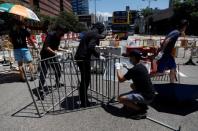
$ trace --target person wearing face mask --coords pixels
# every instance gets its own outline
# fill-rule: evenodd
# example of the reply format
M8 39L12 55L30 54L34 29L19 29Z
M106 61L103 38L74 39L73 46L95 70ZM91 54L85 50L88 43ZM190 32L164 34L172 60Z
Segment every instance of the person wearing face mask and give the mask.
M47 74L47 72L50 67L54 70L55 74L55 77L56 87L59 87L63 84L60 84L61 70L61 65L59 64L58 57L54 57L62 55L57 51L64 51L64 49L62 49L58 46L60 46L61 37L63 37L65 32L66 34L67 32L67 31L65 27L61 25L57 24L55 27L54 31L48 33L41 51L40 53L41 59L41 68L39 84L38 91L34 89L33 88L33 92L38 98L39 99L44 99L44 87L43 87L45 83L45 79ZM49 64L49 63L53 63L54 64ZM40 94L40 98L39 96ZM51 59L48 59L49 58Z
M88 99L87 92L90 83L91 77L91 57L92 55L103 60L105 59L104 57L100 56L100 53L96 51L95 47L100 44L100 39L103 39L107 36L102 34L103 33L105 28L103 24L98 22L99 23L95 23L92 28L91 31L85 32L83 33L83 37L81 38L79 46L75 55L75 60L77 60L77 64L80 70L81 74L81 80L79 90L80 95L79 93L81 103L81 107L85 107L90 106L90 103Z
M148 109L147 105L151 103L153 101L155 94L154 88L151 81L150 76L147 69L144 65L140 63L141 56L141 52L137 50L134 50L130 52L129 57L130 63L134 65L132 68L128 69L128 72L124 75L122 75L119 71L120 62L115 64L117 70L118 68L117 75L119 82L124 82L124 81L132 79L133 83L134 84L131 84L132 91L129 92L121 95L118 97L118 101L124 105L122 109L126 111L129 111L129 113L131 116L138 117L146 117L147 109Z

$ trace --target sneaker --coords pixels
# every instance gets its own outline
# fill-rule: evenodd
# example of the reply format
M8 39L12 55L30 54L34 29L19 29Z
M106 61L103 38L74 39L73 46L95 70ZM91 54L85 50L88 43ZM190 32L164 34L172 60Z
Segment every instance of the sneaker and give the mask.
M139 114L134 114L129 117L133 119L135 120L146 119L147 115L147 113L141 113Z
M140 103L136 104L142 109L140 110L148 110L148 105Z
M58 88L66 86L64 85L66 84L59 83L57 84L56 85L55 83L54 88Z
M18 81L22 82L26 82L26 79L21 79Z
M30 80L31 81L33 81L37 79L35 77L31 77Z
M91 102L87 101L86 103L82 103L81 102L80 107L86 108L87 107L91 107Z
M32 89L33 94L37 97L38 100L44 100L44 93L42 91L38 90L35 88L36 89Z
M134 119L135 120L145 119L147 115L147 110L142 110L142 109L138 111L135 111L135 110L128 107L124 105L121 109L121 113L125 115L125 117Z

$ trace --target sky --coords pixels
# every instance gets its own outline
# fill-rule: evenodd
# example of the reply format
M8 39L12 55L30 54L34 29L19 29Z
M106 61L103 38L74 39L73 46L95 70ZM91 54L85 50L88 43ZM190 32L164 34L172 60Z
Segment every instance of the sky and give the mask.
M130 9L135 10L139 10L148 6L148 0L143 1L141 0L96 0L96 4L97 14L101 14L105 16L111 16L112 12L114 11L125 10L126 5L127 6L130 6ZM156 8L163 9L168 8L169 2L169 0L156 0L158 1L151 0L151 6L152 8ZM89 0L89 11L92 12L90 13L95 12L94 0Z

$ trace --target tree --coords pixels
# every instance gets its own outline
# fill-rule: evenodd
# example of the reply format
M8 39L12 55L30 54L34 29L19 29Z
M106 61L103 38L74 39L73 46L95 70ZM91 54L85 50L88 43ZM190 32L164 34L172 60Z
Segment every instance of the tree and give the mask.
M69 12L64 11L62 12L61 12L59 16L56 18L55 23L55 24L59 24L64 25L67 29L67 30L75 32L79 32L87 30L86 29L85 25L84 25L80 23L79 23L78 19L74 14Z
M151 8L147 7L146 8L141 10L141 14L145 17L152 15L154 12L155 11Z
M197 24L198 20L198 1L196 0L184 0L183 2L180 0L174 0L173 2L173 6L174 12L173 21L176 23L178 23L179 20L184 19L188 19L190 23L189 33L196 34L197 36L198 32L195 30L198 28Z

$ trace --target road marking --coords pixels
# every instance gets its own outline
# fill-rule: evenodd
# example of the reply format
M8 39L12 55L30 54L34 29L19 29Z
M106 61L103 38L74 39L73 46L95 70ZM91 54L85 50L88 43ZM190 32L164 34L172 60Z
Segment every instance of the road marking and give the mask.
M188 76L181 72L177 70L177 74L178 74L182 77L183 77L187 78ZM170 73L170 70L167 70L169 71L167 71L165 72Z
M182 77L188 77L188 76L181 72L178 72L178 74Z

